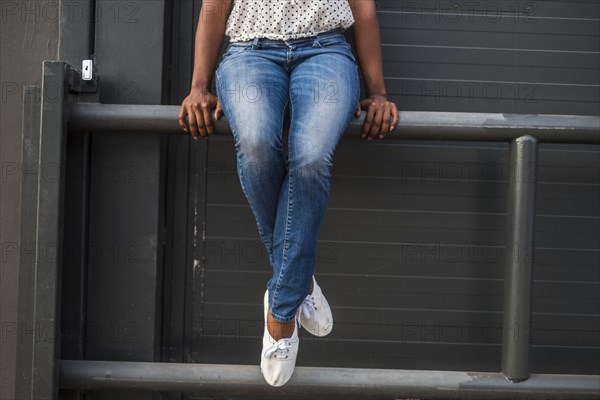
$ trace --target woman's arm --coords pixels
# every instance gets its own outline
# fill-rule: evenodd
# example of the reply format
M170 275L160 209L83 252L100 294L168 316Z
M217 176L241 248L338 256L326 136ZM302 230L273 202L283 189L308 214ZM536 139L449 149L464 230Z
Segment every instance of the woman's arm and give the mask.
M215 119L219 118L222 113L218 99L210 91L214 73L224 35L226 21L234 0L203 0L195 37L194 67L190 93L182 103L179 118L179 123L183 130L191 133L194 139L198 141L198 133L205 138L214 133L214 125L210 114L212 108L215 108ZM188 118L187 125L185 120L186 114Z
M367 98L360 101L354 116L359 117L362 109L368 109L362 129L361 136L370 140L377 135L381 140L387 133L395 128L398 122L398 111L396 105L392 102L388 101L383 76L380 36L374 0L348 0L353 13L355 22L352 26L354 42L365 86Z

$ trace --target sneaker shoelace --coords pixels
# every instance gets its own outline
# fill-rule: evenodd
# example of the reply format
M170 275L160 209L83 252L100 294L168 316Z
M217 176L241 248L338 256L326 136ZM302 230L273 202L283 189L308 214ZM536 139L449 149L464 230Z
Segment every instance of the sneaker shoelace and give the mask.
M265 350L265 357L268 358L275 354L275 358L288 358L288 354L291 347L290 339L285 338L280 340Z
M313 314L314 316L316 308L315 306L314 297L310 295L308 295L304 300L300 306L298 312L301 316L302 315L307 319L309 319Z

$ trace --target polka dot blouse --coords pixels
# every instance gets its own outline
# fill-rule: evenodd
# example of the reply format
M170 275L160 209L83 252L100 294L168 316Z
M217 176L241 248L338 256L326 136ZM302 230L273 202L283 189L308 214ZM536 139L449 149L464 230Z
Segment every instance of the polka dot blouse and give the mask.
M310 36L339 27L346 31L355 21L348 0L234 0L233 6L226 23L225 35L228 36L230 42L245 41L258 37L264 37L277 40L285 40Z

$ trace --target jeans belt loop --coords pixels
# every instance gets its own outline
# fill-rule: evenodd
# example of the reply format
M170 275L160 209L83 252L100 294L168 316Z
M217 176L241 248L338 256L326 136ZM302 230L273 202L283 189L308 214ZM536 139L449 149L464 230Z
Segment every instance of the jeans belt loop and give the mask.
M314 39L311 47L314 48L318 48L322 47L320 42L319 39L319 34L317 34Z
M252 45L252 49L257 49L259 44L259 37L255 37L253 40Z

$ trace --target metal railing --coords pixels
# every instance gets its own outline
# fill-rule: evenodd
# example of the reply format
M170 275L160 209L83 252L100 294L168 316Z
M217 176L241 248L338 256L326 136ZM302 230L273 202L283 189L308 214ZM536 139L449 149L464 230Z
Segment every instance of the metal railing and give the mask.
M23 391L38 399L54 397L59 387L69 389L144 389L168 391L197 391L239 393L277 397L318 394L329 397L383 399L403 397L501 399L580 399L597 398L600 387L600 377L589 375L530 375L530 338L535 232L538 143L600 144L600 118L591 116L497 114L432 112L402 112L397 128L386 140L396 139L509 142L509 175L507 205L507 241L508 253L505 269L502 362L500 373L323 368L298 367L289 384L275 392L264 383L256 366L57 360L58 349L33 337L31 362L37 365ZM42 92L40 153L32 152L29 157L39 154L38 166L50 161L64 167L65 132L84 132L121 131L147 133L182 133L177 122L178 106L67 104L68 90L77 91L81 84L76 71L61 62L46 62L44 66L44 87L64 87L63 102L52 102ZM59 295L56 291L60 276L59 259L55 263L48 261L29 267L36 268L33 309L23 308L37 319L54 322L56 327ZM34 206L37 219L36 237L39 244L50 242L60 243L60 220L62 216L62 174L57 186L48 192L48 182L41 180L35 190L44 194ZM218 140L231 132L224 118L215 122L217 134L208 140ZM350 122L346 137L357 137L365 113ZM24 363L23 374L31 366Z
M499 373L480 373L453 371L438 371L309 367L296 367L290 381L283 388L271 388L265 382L257 366L172 363L89 361L61 360L60 369L60 386L64 389L119 389L124 390L139 389L162 391L208 393L222 393L235 398L244 398L243 394L264 399L300 398L330 399L429 399L457 400L472 399L501 399L546 400L561 399L568 400L598 398L598 377L592 376L554 375L533 375L526 381L519 383L511 383Z
M387 135L386 140L430 140L508 142L525 135L533 135L539 142L556 143L589 144L600 144L600 118L592 116L554 115L530 115L514 114L401 111L398 125L392 134ZM174 106L112 104L73 104L68 107L69 130L75 132L90 131L121 131L147 133L183 133L177 120L180 107ZM360 118L352 118L344 138L357 137L366 113L363 112ZM225 117L214 122L217 134L209 139L219 139L232 133Z

